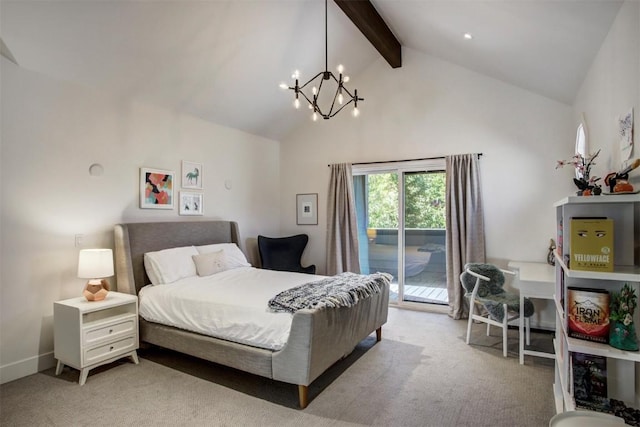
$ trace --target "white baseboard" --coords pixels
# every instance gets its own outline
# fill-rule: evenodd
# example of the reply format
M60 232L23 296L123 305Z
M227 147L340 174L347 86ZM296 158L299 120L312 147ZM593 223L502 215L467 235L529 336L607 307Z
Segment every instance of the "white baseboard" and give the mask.
M27 376L34 374L40 371L48 369L55 366L56 362L53 351L44 354L25 359L5 365L0 366L0 384L3 384Z

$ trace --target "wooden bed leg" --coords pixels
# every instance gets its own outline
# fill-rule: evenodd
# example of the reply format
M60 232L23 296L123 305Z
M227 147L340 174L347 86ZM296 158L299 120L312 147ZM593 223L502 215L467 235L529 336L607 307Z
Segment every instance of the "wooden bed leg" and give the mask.
M308 403L308 386L302 385L298 385L299 397L299 402L301 409L305 409L307 407Z
M376 329L376 341L379 342L381 341L382 337L382 327L380 327Z

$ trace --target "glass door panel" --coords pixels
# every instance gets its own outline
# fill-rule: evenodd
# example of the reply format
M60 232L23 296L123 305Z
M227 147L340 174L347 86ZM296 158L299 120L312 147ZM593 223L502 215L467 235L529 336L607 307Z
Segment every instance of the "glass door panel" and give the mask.
M354 188L358 226L360 261L361 273L366 274L385 271L393 276L390 298L390 302L397 302L399 289L398 234L398 173L379 173L354 176Z
M446 244L445 191L446 175L444 171L433 171L427 172L406 172L402 174L403 178L403 240L403 300L414 302L447 304L445 242Z

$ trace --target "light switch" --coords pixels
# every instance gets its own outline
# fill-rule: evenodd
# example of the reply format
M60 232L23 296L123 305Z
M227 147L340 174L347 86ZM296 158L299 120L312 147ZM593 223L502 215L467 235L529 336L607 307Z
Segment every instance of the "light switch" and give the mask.
M75 247L81 247L83 244L84 235L82 234L76 234L75 237Z

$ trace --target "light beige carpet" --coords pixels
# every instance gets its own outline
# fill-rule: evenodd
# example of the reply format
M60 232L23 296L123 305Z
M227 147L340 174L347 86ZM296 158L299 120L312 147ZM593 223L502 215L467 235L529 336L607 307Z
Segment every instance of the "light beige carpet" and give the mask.
M306 410L297 410L297 387L240 372L176 353L156 350L142 352L139 366L124 360L91 371L86 385L77 385L78 372L67 367L57 378L52 369L0 386L0 426L10 426L349 426L364 425L387 426L547 426L555 411L552 394L553 364L551 360L528 357L524 366L517 362L517 330L510 330L510 353L508 358L502 358L501 341L498 328L492 337L486 337L484 325L475 326L470 347L464 343L466 321L453 321L445 315L395 309L391 308L388 324L383 328L383 340L377 344L373 335L360 344L351 356L339 362L310 387L310 404ZM532 340L541 346L550 348L552 335L533 333Z

